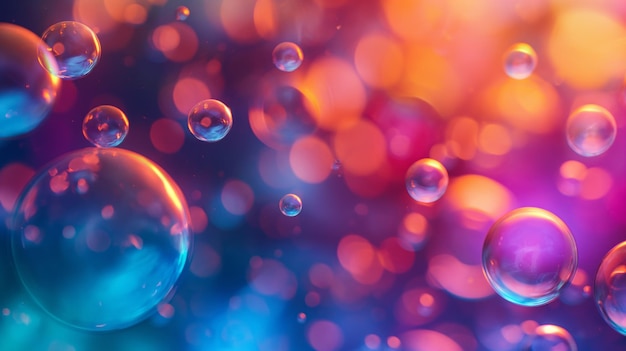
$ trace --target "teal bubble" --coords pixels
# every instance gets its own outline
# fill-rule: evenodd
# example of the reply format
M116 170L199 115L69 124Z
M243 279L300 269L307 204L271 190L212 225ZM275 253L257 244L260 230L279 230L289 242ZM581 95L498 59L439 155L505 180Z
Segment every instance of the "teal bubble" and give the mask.
M538 326L535 330L522 344L520 351L577 351L577 346L571 334L565 329L559 326L548 324Z
M45 118L49 113L56 99L60 86L60 81L54 74L57 70L56 62L50 53L46 52L47 46L38 36L23 27L6 23L0 23L0 138L10 138L25 134L35 129ZM38 59L38 51L45 52L40 56L41 64Z
M485 275L490 284L499 295L510 302L526 306L536 306L546 304L557 298L560 291L573 277L577 267L578 260L576 243L569 229L564 222L551 212L538 208L527 207L514 210L504 215L490 229L483 244L482 264Z
M605 256L602 260L595 277L594 296L595 302L603 318L613 329L626 336L626 240L612 248Z
M233 121L230 109L223 102L213 99L207 99L196 104L190 111L188 115L188 127L190 131L198 140L208 142L215 142L223 139L229 132L232 127Z
M91 143L95 146L104 148L117 146L122 143L129 131L129 122L124 112L115 106L103 105L92 109L85 117L83 121L82 128L83 136Z
M302 202L299 196L292 194L287 194L281 198L279 204L279 208L282 214L286 216L291 217L297 216L301 212L302 208Z
M77 79L86 75L91 72L99 60L101 55L101 48L99 40L96 34L87 26L81 23L73 21L65 21L54 24L47 29L42 36L42 40L47 44L47 48L43 48L38 51L40 62L43 62L45 57L50 53L56 59L56 63L58 67L58 71L49 71L54 74L63 79Z
M130 151L114 148L88 148L64 155L40 171L25 189L16 203L12 232L12 253L17 272L25 288L39 305L53 317L76 328L94 331L120 329L133 325L147 318L172 290L186 262L191 239L189 224L189 213L185 200L176 184L161 168L142 156Z
M280 70L286 72L292 72L299 68L303 61L303 53L300 47L296 44L292 42L282 42L275 47L272 53L272 57L274 65Z

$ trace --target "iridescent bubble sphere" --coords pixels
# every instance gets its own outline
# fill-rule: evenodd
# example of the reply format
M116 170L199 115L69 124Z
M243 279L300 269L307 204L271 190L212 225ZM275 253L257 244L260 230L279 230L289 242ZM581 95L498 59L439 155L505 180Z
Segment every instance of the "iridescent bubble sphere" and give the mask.
M54 24L47 29L42 36L43 41L49 46L39 50L39 58L43 65L47 57L47 53L51 53L56 60L58 68L58 72L49 71L54 74L63 79L78 79L88 74L95 66L99 60L101 55L101 48L99 40L95 33L87 26L81 23L73 21L65 21Z
M568 144L573 151L582 156L589 157L600 155L609 149L615 140L617 127L615 119L611 113L603 107L593 104L589 104L580 107L571 113L566 122L566 136Z
M301 212L302 208L302 201L297 195L293 194L287 194L281 198L279 204L279 208L281 212L286 216L291 217L297 216Z
M541 325L536 328L533 334L528 337L522 344L520 351L577 351L577 346L571 334L563 328L559 326L546 324L547 325Z
M531 46L525 43L517 43L508 49L505 54L504 63L505 73L511 78L520 80L529 77L533 72L537 64L537 54Z
M172 290L186 262L191 239L186 201L176 183L158 166L142 156L130 151L114 148L87 148L64 155L39 172L25 189L16 203L12 237L12 251L16 269L24 286L37 303L52 316L60 321L77 328L94 331L119 329L133 325L147 318Z
M184 6L179 6L176 11L176 20L180 21L184 21L189 17L190 13L190 11L188 7Z
M125 138L129 129L129 122L125 114L118 107L107 105L103 105L92 109L85 117L83 121L82 130L84 137L95 146L105 148L118 146Z
M232 127L233 120L230 109L223 102L213 99L207 99L196 104L190 111L188 115L188 127L191 132L198 140L208 142L215 142L224 138L228 133Z
M607 323L614 329L621 334L626 335L626 240L612 248L605 256L601 262L595 278L594 295L595 301L602 316Z
M436 201L443 196L447 188L449 180L448 174L446 169L439 161L428 158L424 158L412 164L406 172L405 182L408 193L414 200L423 203L431 203Z
M0 138L9 138L21 135L29 132L36 128L47 116L56 99L60 85L60 81L56 76L57 66L52 54L48 53L46 45L38 36L23 27L6 23L0 23ZM38 63L38 51L45 52L39 58L43 63Z
M536 306L546 304L557 298L560 291L572 278L576 270L578 257L575 241L569 229L563 221L551 212L538 208L526 207L514 210L504 215L490 229L483 244L482 262L483 270L487 279L496 292L505 299L513 303L526 306Z
M280 70L286 72L290 72L294 71L299 68L302 63L303 59L303 53L300 47L296 44L292 42L282 42L275 47L272 53L273 62L276 67Z

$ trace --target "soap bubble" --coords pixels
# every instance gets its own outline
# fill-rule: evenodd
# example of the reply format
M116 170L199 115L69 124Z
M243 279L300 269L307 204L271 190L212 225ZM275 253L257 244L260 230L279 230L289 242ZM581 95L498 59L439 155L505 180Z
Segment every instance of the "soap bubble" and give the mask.
M447 189L449 179L447 171L443 165L439 161L428 158L424 158L412 164L406 172L405 182L408 193L414 200L423 203L431 203L441 198Z
M607 110L600 106L592 104L588 104L577 109L571 113L566 123L566 133L567 141L571 149L581 156L590 157L600 155L610 148L614 141L616 136L616 123L612 114Z
M296 70L302 64L303 58L303 53L301 49L297 44L290 42L282 42L275 47L272 53L273 62L276 67L280 70L286 72L291 72Z
M67 154L56 160L36 175L21 195L16 205L12 238L12 248L15 266L23 284L37 303L54 318L77 328L94 331L125 328L146 319L171 291L185 264L190 244L189 213L186 203L178 187L166 173L151 161L133 152L115 148L87 148Z
M504 65L506 74L511 78L520 80L529 77L534 70L537 64L537 56L533 48L529 45L525 43L518 43L508 49L505 55L505 61Z
M220 101L213 99L207 99L196 104L190 111L188 115L188 127L192 134L200 141L215 142L224 138L228 133L232 127L233 120L230 109Z
M604 257L596 274L595 280L594 295L595 301L603 318L610 326L621 334L626 335L626 240L612 248Z
M302 208L302 201L297 195L293 194L287 194L280 199L279 206L280 210L285 216L292 217L297 216L301 212Z
M190 11L188 7L184 6L179 6L176 11L176 20L180 21L184 21L189 17L190 13Z
M526 306L536 306L546 304L557 298L560 290L571 280L577 267L577 248L573 237L569 229L562 220L550 212L539 208L527 207L514 210L504 215L490 229L483 244L482 265L487 279L496 292L505 299L513 303Z
M125 114L118 107L107 105L103 105L95 108L90 111L83 120L82 131L85 138L95 146L105 148L118 146L125 138L129 129L129 123Z
M40 61L43 65L47 59L48 53L52 54L56 60L58 71L49 71L54 74L63 79L78 79L88 74L95 66L99 60L101 55L101 48L99 40L95 33L87 26L81 23L73 21L65 21L54 24L47 29L42 36L43 41L49 46L41 49L38 52Z
M563 328L555 325L545 324L547 325L541 325L536 328L533 334L528 337L522 344L520 351L577 351L577 346L571 334Z
M60 80L50 72L56 74L57 68L56 63L52 55L46 51L46 45L38 36L24 28L16 25L5 23L0 23L0 138L8 138L18 136L30 132L40 124L48 114L55 101L60 85ZM41 49L45 53L40 56L41 65L38 61L38 53Z

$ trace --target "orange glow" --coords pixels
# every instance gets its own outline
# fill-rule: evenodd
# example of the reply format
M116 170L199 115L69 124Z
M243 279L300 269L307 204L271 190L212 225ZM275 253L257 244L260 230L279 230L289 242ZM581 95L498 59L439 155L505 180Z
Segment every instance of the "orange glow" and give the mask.
M372 198L379 196L388 188L390 173L388 168L365 176L354 175L353 173L349 172L344 173L344 179L351 192L363 197Z
M390 237L383 241L378 252L378 258L385 269L392 273L398 274L406 272L413 266L415 255L413 251L406 250L400 243L398 238L394 237Z
M174 22L169 24L160 26L155 29L152 36L152 42L155 48L162 52L165 57L171 61L178 62L184 62L190 60L196 54L198 47L198 39L196 34L192 28L185 24L180 22Z
M189 209L190 213L191 225L192 231L196 234L202 233L206 229L208 225L208 218L203 208L196 206L191 206Z
M505 155L512 149L512 138L508 129L501 125L497 124L487 124L481 128L478 138L478 145L481 151L493 155Z
M173 101L178 111L186 116L193 106L199 102L211 98L211 94L206 84L198 79L192 78L182 78L175 83L172 95Z
M344 6L347 3L353 0L314 0L317 5L323 8L336 8Z
M575 9L559 12L547 41L547 56L554 67L558 76L575 88L582 89L593 89L600 88L611 80L622 79L626 71L626 43L623 39L626 35L626 31L620 20L609 13L586 9Z
M425 1L403 0L381 0L381 4L385 13L387 21L393 32L403 39L410 41L425 40L434 35L438 39L437 34L441 34L446 25L449 9L446 1L430 0Z
M146 21L147 17L147 11L145 7L141 5L135 3L133 4L129 4L124 10L124 20L128 23L137 25L142 24Z
M365 91L359 78L350 64L338 58L330 57L325 57L312 63L306 75L305 81L301 89L307 98L309 103L307 107L320 127L329 130L339 130L352 127L360 118L365 105Z
M73 11L73 16L75 20L88 26L97 34L109 31L120 22L111 17L107 8L107 1L103 0L74 0Z
M222 1L220 11L220 16L223 27L228 36L232 39L239 42L250 42L258 39L254 19L255 6L257 0L228 0L226 1Z
M425 233L428 226L428 223L426 217L419 213L415 212L411 212L404 217L402 222L404 226L409 232L417 234L421 234Z
M374 284L379 280L382 275L382 268L376 256L376 249L371 245L367 239L357 235L352 234L343 237L339 243L337 250L337 255L340 263L345 270L352 274L353 278L360 283L369 285Z
M439 285L450 293L461 298L470 299L479 299L487 297L495 293L484 276L481 265L471 265L465 264L453 256L445 254L435 256L429 260L428 267L428 276L434 280Z
M166 118L162 118L155 121L150 128L150 139L155 149L166 154L173 154L179 151L182 147L184 143L185 135L181 126L175 121Z
M451 154L463 160L471 160L475 156L477 145L477 140L479 129L478 123L473 119L469 117L458 117L449 122L446 131L446 145Z
M239 180L230 180L223 187L221 195L221 200L224 207L227 211L235 215L243 215L247 213L252 206L254 199L254 193L250 186L244 182Z
M20 163L11 163L0 169L0 204L7 212L11 213L18 197L22 190L34 175L35 174L34 170ZM63 184L67 183L66 176L62 182ZM50 187L56 193L52 185L52 176Z
M334 159L330 149L325 142L318 138L313 136L307 136L297 140L290 150L289 159L291 167L295 175L301 180L308 183L319 183L325 180L331 172Z
M334 138L334 148L337 158L341 161L345 171L357 175L367 175L375 172L385 163L386 153L385 139L379 128L374 123L364 120L359 122L351 128L337 132Z
M444 334L433 330L420 329L407 332L402 335L402 342L407 350L418 351L430 351L434 350L441 351L463 351L463 349L456 341Z
M607 194L608 194L613 184L613 179L610 173L601 168L595 167L587 169L585 177L582 182L580 194L581 198L588 200L595 200L603 198Z
M587 167L582 163L578 161L570 160L563 163L560 168L560 172L561 176L565 178L581 180L585 178Z
M357 45L354 58L356 70L364 81L369 86L377 88L388 88L394 85L399 79L403 71L404 65L404 59L401 47L390 38L381 34L371 34L362 38Z
M278 28L276 23L275 6L273 0L257 0L256 4L254 8L253 19L255 27L257 32L262 38L267 39L272 39L276 36Z

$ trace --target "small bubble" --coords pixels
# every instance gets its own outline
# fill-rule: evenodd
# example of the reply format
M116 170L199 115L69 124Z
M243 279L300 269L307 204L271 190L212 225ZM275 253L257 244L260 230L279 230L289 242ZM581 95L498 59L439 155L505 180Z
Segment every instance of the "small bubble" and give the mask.
M129 122L125 114L118 107L107 105L102 105L91 110L85 117L83 121L82 130L84 137L95 146L104 148L115 147L122 143L126 136L129 130Z
M616 123L614 117L609 111L602 107L594 104L590 104L580 107L571 113L566 123L566 133L567 141L571 149L581 156L590 157L600 155L609 149L613 143L616 137Z
M188 127L191 132L198 140L208 142L215 142L224 138L229 132L232 127L233 121L230 109L223 102L213 99L207 99L196 104L190 111L188 115Z
M284 42L277 45L274 49L272 55L274 65L280 70L286 72L290 72L294 71L302 64L303 58L303 53L301 49L297 44L290 42Z
M297 321L302 324L303 323L305 323L307 319L307 315L303 312L299 312L297 316Z
M189 17L190 13L190 11L188 7L184 6L179 6L176 10L176 20L180 21L184 21Z
M594 297L600 313L606 322L614 329L621 334L626 335L626 304L623 302L626 301L626 240L612 248L604 257L596 274L595 281Z
M57 62L58 70L51 71L49 72L63 79L78 79L88 74L95 66L99 60L101 55L101 48L99 40L95 33L87 26L81 23L73 21L65 21L54 24L47 29L42 36L42 40L48 45L47 51L53 55ZM45 64L47 59L45 49L39 49L38 54L40 62L47 70L49 66Z
M302 201L297 195L293 194L287 194L280 199L279 206L280 210L285 216L292 217L297 216L301 212L302 208Z
M556 350L561 351L577 351L577 346L571 334L563 328L555 325L539 325L535 330L524 342L520 350L523 351L552 351Z
M522 80L530 76L533 72L537 64L537 56L533 48L529 45L525 43L518 43L508 49L505 55L505 71L508 76L514 79Z
M438 161L428 158L424 158L414 163L407 171L405 179L406 188L410 196L416 201L423 203L431 203L436 201L442 197L447 188L449 179L447 171L443 165Z

